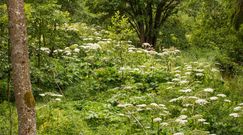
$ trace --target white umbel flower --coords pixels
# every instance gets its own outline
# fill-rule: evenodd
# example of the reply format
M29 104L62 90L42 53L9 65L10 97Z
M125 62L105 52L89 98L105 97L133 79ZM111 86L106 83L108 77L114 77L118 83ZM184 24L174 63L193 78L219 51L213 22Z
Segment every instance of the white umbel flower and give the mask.
M214 96L209 98L211 99L210 100L214 101L219 99L217 98L219 97Z
M184 135L184 133L182 132L178 132L176 133L172 134L174 135Z
M154 122L161 122L163 120L161 118L157 117L158 118L154 118L153 121Z
M204 105L208 103L208 101L204 99L198 99L194 102L200 105Z
M224 94L217 94L218 97L226 97L226 95Z
M229 114L229 116L236 118L240 116L238 113L233 113Z
M239 106L238 106L234 108L234 111L239 111L243 108Z
M206 88L202 91L212 93L214 90L211 88Z
M184 90L179 90L179 91L184 93L188 93L192 91L191 89L182 89Z

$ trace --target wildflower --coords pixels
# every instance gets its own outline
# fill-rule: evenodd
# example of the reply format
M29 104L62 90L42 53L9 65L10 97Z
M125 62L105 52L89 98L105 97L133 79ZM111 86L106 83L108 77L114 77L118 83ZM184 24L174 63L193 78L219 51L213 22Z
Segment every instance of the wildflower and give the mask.
M176 73L180 73L182 71L178 70L173 71Z
M84 46L81 46L82 48L87 49L96 50L101 48L99 44L95 43L89 43Z
M149 107L147 108L145 109L147 110L151 110L153 109Z
M204 99L198 99L194 102L200 105L204 105L208 103L208 101Z
M134 51L132 50L128 50L129 53L134 53Z
M125 114L119 113L118 116L127 116Z
M61 99L59 98L54 99L57 101L61 101Z
M151 66L150 69L155 69L155 67L153 66Z
M80 49L76 48L75 47L74 52L79 53L80 51Z
M46 52L48 54L49 54L51 50L49 48L41 47L40 50Z
M133 106L132 104L118 104L117 107L123 108Z
M240 103L239 106L243 106L243 103Z
M205 69L197 69L194 71L202 73L204 70Z
M174 121L178 122L178 123L183 125L187 123L188 121L189 120L177 119Z
M164 126L168 126L169 124L165 122L163 122L159 124L164 127Z
M184 107L188 107L193 106L193 104L183 104Z
M174 98L169 101L170 102L175 102L179 99L176 98Z
M63 97L63 95L53 93L49 93L50 96L55 97Z
M232 101L228 99L225 99L224 102L226 102L230 103Z
M151 103L150 105L154 107L159 107L157 103Z
M175 82L167 82L167 84L173 84ZM172 87L168 87L167 89L172 89Z
M185 75L191 75L191 72L185 72Z
M138 53L144 53L140 50L135 51Z
M205 122L206 120L202 118L198 119L198 122Z
M183 96L181 96L177 98L178 100L185 99L187 97Z
M199 119L203 117L203 116L199 114L195 114L197 115L192 116L192 118Z
M164 56L169 55L169 53L167 52L162 52L161 55Z
M155 119L154 117L153 122L158 122L162 121L162 119L158 117L156 118Z
M38 94L43 97L45 96L44 92L43 94Z
M204 125L209 125L209 123L207 122L203 122Z
M183 84L189 83L190 82L186 80L182 80L178 83Z
M70 56L71 54L71 52L67 50L64 52L67 56Z
M179 82L181 80L177 78L175 78L171 80L174 82Z
M205 75L202 73L196 73L196 76L200 77Z
M145 68L147 67L143 65L141 66L139 67L141 68Z
M211 88L206 88L202 91L207 92L213 93L211 92L215 91Z
M229 116L236 118L240 116L238 113L233 113L229 114Z
M187 66L186 69L187 70L189 71L192 70L192 66Z
M214 72L219 72L219 70L215 68L212 68L211 71Z
M182 89L184 90L179 90L179 91L184 93L188 93L192 91L191 89Z
M184 108L180 111L183 112L185 112L189 109L185 108Z
M131 44L133 42L129 40L127 42Z
M170 115L170 112L165 110L166 111L162 111L167 115Z
M133 88L130 86L125 86L124 89L127 90L131 90Z
M186 115L181 115L180 114L179 119L187 119L188 116Z
M176 133L172 134L174 135L184 135L184 133L182 132L178 132Z
M218 97L212 96L214 97L210 97L210 100L214 101L218 99Z
M226 97L226 95L224 94L217 94L218 97Z
M124 67L120 67L120 69L118 70L123 71L127 69Z
M158 53L155 51L148 51L149 54L154 55Z
M144 104L139 104L141 105L135 105L138 107L146 107L148 105Z
M234 108L234 111L240 111L242 107L238 106Z
M165 105L163 104L159 104L160 107L165 107Z
M142 46L144 48L149 48L153 46L148 43L143 43Z

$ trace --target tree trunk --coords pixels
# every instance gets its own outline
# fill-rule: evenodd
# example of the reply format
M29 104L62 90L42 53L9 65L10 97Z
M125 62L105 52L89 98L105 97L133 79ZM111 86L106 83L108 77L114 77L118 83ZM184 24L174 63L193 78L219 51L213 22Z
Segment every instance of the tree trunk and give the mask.
M156 46L157 40L157 35L159 34L153 33L147 34L147 36L144 32L142 33L139 29L140 33L139 38L140 38L140 42L141 44L146 43L150 43L148 44L152 45L152 46L155 50Z
M8 4L9 26L9 32L11 47L11 54L12 78L14 87L14 91L16 104L18 115L18 134L21 135L36 135L36 126L35 101L32 92L31 84L30 79L29 60L27 44L27 34L25 17L24 12L24 0L8 0Z

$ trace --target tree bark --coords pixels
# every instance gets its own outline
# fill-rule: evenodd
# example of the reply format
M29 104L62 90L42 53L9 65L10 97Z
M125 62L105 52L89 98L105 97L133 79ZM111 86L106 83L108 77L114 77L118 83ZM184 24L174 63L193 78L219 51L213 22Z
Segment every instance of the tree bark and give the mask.
M18 115L18 134L21 135L36 135L36 126L35 101L32 92L30 77L28 48L27 45L27 37L26 22L24 12L24 0L8 0L8 4L9 28L9 32L11 47L11 58L12 74L11 72L14 87L14 91L16 104Z

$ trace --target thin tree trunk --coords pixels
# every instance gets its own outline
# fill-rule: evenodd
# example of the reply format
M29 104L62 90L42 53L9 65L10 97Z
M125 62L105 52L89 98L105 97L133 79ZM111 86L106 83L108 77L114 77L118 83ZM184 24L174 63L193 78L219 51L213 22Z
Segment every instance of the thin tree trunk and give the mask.
M27 34L25 18L24 11L24 0L8 0L8 4L9 26L9 32L11 47L11 58L12 74L11 74L13 82L15 98L18 115L18 134L21 135L36 135L36 126L35 101L32 92L29 69L29 60L27 44Z

